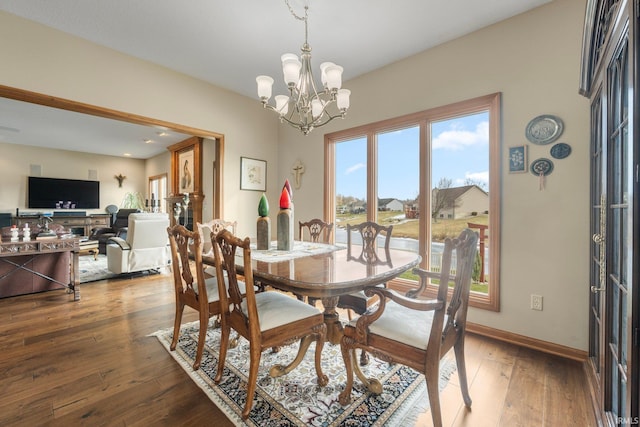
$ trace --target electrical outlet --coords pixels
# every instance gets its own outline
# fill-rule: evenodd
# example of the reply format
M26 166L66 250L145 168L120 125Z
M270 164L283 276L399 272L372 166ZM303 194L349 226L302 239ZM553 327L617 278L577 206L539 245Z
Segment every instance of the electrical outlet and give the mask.
M543 309L543 297L539 295L536 295L532 294L531 297L531 309L534 310L542 311Z

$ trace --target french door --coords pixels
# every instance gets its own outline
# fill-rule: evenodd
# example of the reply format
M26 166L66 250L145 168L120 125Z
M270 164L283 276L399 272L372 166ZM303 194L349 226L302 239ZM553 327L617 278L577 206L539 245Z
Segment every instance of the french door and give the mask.
M594 83L594 94L591 98L591 230L589 348L590 365L594 381L596 398L604 423L611 426L634 424L634 417L638 415L637 344L637 322L633 291L638 262L634 247L638 228L634 213L635 195L638 174L633 134L633 56L629 47L636 45L630 41L627 19L614 33L616 42L609 45L606 53L602 58L603 64L599 78Z

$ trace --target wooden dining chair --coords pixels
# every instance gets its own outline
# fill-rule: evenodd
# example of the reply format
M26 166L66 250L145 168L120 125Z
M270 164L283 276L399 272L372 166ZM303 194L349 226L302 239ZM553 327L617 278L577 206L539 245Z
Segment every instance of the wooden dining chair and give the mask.
M389 256L381 257L380 258L378 248L381 239L385 254L389 251L393 225L384 226L374 222L369 221L354 225L347 224L347 259L355 260L370 265L389 264ZM367 296L364 291L359 291L354 293L339 296L337 307L342 308L347 310L349 320L352 320L352 311L359 315L364 313L377 302L378 298L375 296ZM368 364L369 359L366 351L361 351L360 364L364 365ZM386 283L380 283L379 286L386 287ZM360 238L354 239L353 233Z
M213 219L207 222L203 223L196 222L196 226L203 243L203 255L213 257L213 245L211 239L210 240L211 233L218 234L223 229L229 229L235 236L237 228L237 221L228 221L221 219Z
M299 237L300 241L305 241L305 235L308 235L308 241L314 242L329 243L331 238L331 234L333 230L333 223L326 222L318 218L314 218L306 222L299 221ZM311 305L315 305L317 298L307 297L307 302ZM304 300L304 296L297 294L296 295L299 300Z
M196 226L202 242L203 247L202 249L204 257L213 257L213 239L210 237L217 235L221 230L226 229L230 231L235 235L237 228L237 221L228 221L221 219L213 219L207 222L203 223L196 222ZM215 267L211 266L205 266L204 270L207 276L215 276ZM220 326L217 322L215 326Z
M333 229L333 223L329 223L317 218L304 222L299 221L299 237L300 241L304 241L305 234L304 232L306 229L308 235L309 241L316 242L329 243Z
M220 301L218 295L218 286L216 278L212 277L205 280L202 259L202 240L199 232L192 232L180 224L167 228L171 252L176 304L173 338L170 347L171 351L175 350L179 337L180 327L185 305L199 312L199 332L196 355L193 367L194 371L199 369L201 361L209 318L220 313ZM190 254L189 247L191 243L193 247L193 267L190 261Z
M382 384L376 379L366 378L355 361L355 349L359 348L375 355L383 360L408 366L425 375L425 377L433 423L437 427L442 425L439 395L440 360L453 347L464 402L467 407L471 407L471 399L469 395L464 354L465 330L472 271L477 251L478 235L470 229L464 229L456 239L445 239L442 261L439 272L433 272L417 268L413 270L420 278L420 287L404 296L390 289L378 287L368 288L365 292L369 296L377 295L380 299L377 308L344 326L344 334L341 340L341 350L347 373L347 382L339 397L340 404L347 405L350 401L355 373L371 393L382 393ZM415 299L426 289L429 279L436 279L438 287L436 299ZM450 281L453 281L453 290L447 305ZM454 250L456 262L455 269L452 261Z
M222 310L221 321L221 341L218 368L214 381L219 384L223 375L230 332L232 328L249 341L249 368L246 403L242 415L243 419L247 419L252 408L261 354L265 349L289 344L295 340L301 339L298 354L292 363L286 366L277 364L271 368L269 374L273 377L282 376L294 369L303 357L312 341L316 340L315 357L315 366L318 386L325 386L328 382L328 377L322 373L321 355L326 333L326 327L323 314L316 308L280 292L272 291L258 293L254 292L250 242L249 238L240 239L227 230L223 230L215 237L214 254ZM246 294L242 294L236 272L236 250L242 251ZM228 280L223 280L225 270Z
M384 226L374 222L365 222L355 225L347 224L347 258L363 262L371 265L384 264L389 262L389 258L380 257L378 249L380 238L382 238L382 246L386 253L389 249L393 226L394 225ZM341 296L338 301L338 307L349 310L349 320L351 320L351 310L358 314L362 314L375 303L376 299L365 295L363 291ZM355 240L353 234L360 237Z

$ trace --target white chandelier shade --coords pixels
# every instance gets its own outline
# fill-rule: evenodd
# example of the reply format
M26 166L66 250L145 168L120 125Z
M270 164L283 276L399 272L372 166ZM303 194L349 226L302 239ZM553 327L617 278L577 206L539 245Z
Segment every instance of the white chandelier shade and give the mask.
M264 108L274 111L279 115L281 122L285 122L298 129L305 135L309 134L313 129L324 125L336 118L344 118L350 105L350 91L342 88L342 78L343 68L331 62L325 62L320 65L322 89L319 93L316 87L311 69L311 49L307 42L307 18L308 6L305 6L305 17L297 17L289 7L294 17L304 21L305 27L305 41L302 47L300 58L296 54L288 53L281 56L283 78L290 95L278 95L274 97L275 106L268 103L271 97L274 79L268 76L261 75L256 78L258 95Z

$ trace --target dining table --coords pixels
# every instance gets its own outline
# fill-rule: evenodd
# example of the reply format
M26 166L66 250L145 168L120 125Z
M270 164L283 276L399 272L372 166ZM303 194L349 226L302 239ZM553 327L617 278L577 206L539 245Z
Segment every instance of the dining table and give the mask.
M327 341L338 345L343 334L342 324L336 308L340 296L358 292L370 287L386 283L421 263L421 257L418 253L404 250L376 248L373 256L362 257L362 247L354 245L349 249L343 246L322 243L295 241L291 251L278 251L273 241L270 249L258 250L252 245L251 257L254 282L284 291L321 300L324 308L323 314L327 330ZM236 269L238 274L245 274L241 253L237 253ZM203 263L213 265L214 261L213 257L203 256Z

